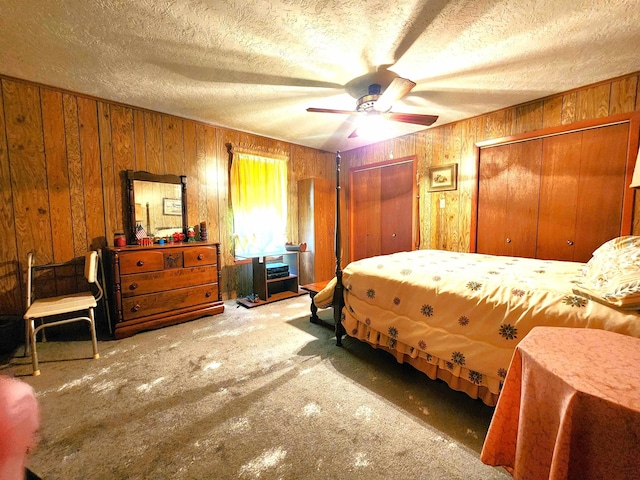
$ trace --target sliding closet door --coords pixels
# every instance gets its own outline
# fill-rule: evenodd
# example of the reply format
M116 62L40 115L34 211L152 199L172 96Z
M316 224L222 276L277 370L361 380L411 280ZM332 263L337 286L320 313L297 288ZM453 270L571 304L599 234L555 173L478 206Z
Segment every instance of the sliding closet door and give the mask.
M621 226L628 128L626 123L544 138L537 253L537 258L585 262L589 260L593 251L604 242L619 235Z
M540 169L542 154L542 140L538 139L482 149L480 162L477 231L477 252L496 255L534 257L536 250L538 211L538 202L540 183Z

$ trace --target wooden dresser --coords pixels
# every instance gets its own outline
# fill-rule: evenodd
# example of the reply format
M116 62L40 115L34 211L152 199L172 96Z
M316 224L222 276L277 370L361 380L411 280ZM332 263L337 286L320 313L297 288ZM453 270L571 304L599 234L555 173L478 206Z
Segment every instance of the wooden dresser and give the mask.
M224 308L219 287L220 271L220 251L218 243L197 242L147 246L108 247L105 251L105 268L107 275L107 288L115 337L122 338L130 336L138 332L157 328L223 312Z

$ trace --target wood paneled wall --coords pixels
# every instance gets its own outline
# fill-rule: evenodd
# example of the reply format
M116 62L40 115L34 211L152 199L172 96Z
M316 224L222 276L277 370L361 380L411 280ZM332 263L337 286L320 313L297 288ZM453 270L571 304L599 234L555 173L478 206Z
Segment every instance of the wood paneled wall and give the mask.
M112 244L114 232L125 229L124 171L128 169L187 175L189 225L207 221L210 239L222 242L222 288L225 298L252 292L248 266L234 264L231 246L231 221L228 197L228 155L226 144L251 144L261 147L289 152L289 234L291 241L297 242L297 181L309 177L322 177L334 181L334 154L155 112L101 100L49 87L0 76L0 230L5 233L0 245L0 315L20 315L24 310L24 271L27 253L34 250L37 263L66 262L79 258L87 249ZM458 122L342 153L343 209L349 204L348 179L349 168L414 155L418 161L421 248L435 248L467 252L470 247L473 181L476 173L475 143L481 141L640 109L640 85L637 73ZM459 163L458 189L450 192L427 193L426 168L447 163ZM52 294L71 287L74 282L62 273L50 282ZM640 234L640 202L636 198L633 233ZM343 245L348 245L347 210L343 214ZM445 208L439 208L441 198L445 200ZM343 265L349 260L345 248Z
M431 248L465 252L470 251L472 196L477 169L475 147L476 142L504 137L551 127L566 125L582 120L589 120L626 112L640 111L640 76L636 73L625 76L461 121L342 153L341 184L347 185L350 168L413 155L417 156L420 199L420 249ZM428 193L427 188L427 171L429 167L458 162L458 189L454 191ZM637 194L634 209L633 234L640 235L640 201ZM348 219L346 210L342 213L344 245L348 245ZM349 205L349 193L347 190L342 205ZM444 200L444 208L440 208L440 200ZM349 259L345 258L343 264L347 263Z
M27 253L34 250L37 264L69 262L80 257L89 249L113 245L114 232L125 230L124 171L128 169L187 176L188 220L190 226L206 220L210 240L220 242L222 249L222 290L226 298L251 293L250 278L242 265L235 266L231 245L231 222L228 197L228 155L226 143L243 143L289 152L289 218L288 235L291 242L297 242L297 181L309 177L334 178L334 155L329 153L142 109L127 106L10 78L0 76L0 229L4 237L0 243L0 315L20 315L24 312L25 294L24 275ZM73 283L58 269L59 277L48 279L50 293L67 293Z

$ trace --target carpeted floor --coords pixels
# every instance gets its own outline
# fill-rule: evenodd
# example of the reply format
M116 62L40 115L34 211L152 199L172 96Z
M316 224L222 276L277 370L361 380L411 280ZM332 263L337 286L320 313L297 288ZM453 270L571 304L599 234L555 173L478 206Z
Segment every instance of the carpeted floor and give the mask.
M22 347L0 367L0 374L18 376L35 388L40 403L42 424L39 442L30 457L28 467L43 480L68 479L373 479L399 478L432 480L511 479L505 471L481 464L479 454L493 410L481 403L428 378L411 367L398 364L391 355L346 337L343 348L336 347L332 330L309 323L309 296L304 296L249 309L227 302L224 314L116 340L99 341L100 360L91 360L91 348L88 339L69 341L68 332L48 333L48 341L38 345L42 376L31 377L30 360L21 356ZM331 309L319 313L329 321Z

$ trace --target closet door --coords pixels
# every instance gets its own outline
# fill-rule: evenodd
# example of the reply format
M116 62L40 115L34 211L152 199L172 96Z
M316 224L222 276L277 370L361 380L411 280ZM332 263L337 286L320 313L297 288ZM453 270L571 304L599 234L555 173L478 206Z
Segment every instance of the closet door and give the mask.
M413 191L414 185L413 162L406 162L396 165L392 165L381 169L381 187L380 200L381 204L380 245L380 254L388 254L403 251L409 251L413 249L412 221L414 196Z
M544 138L537 249L536 258L585 262L589 260L593 251L604 242L619 235L621 226L628 127L626 123Z
M413 235L415 224L414 200L416 195L415 168L414 159L400 160L394 163L383 163L350 170L350 210L349 214L350 234L350 261L379 255L411 250L414 248Z
M351 202L350 221L350 244L351 248L350 259L352 261L379 255L381 251L381 204L380 200L381 190L380 168L373 168L354 172L352 171L350 195Z
M541 160L542 156L542 140L538 139L482 149L480 162L477 231L477 252L496 255L535 257L536 247Z

